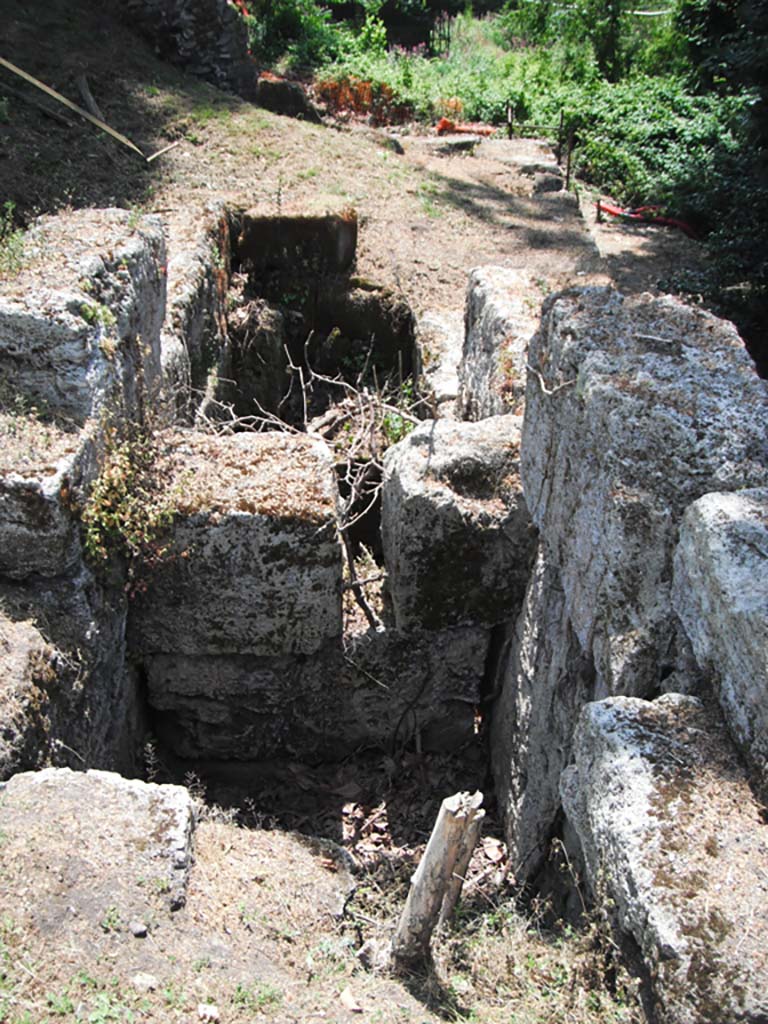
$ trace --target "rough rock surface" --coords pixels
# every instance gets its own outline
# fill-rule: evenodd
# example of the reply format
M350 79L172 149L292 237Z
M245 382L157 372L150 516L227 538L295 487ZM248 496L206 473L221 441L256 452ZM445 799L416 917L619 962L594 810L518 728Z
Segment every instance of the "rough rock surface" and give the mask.
M151 933L157 920L183 905L190 866L194 816L190 795L182 786L161 786L123 778L111 772L73 772L68 769L46 769L40 772L19 774L0 786L0 830L4 838L0 848L2 906L21 924L30 925L44 935L68 931L74 918L89 922L92 929L127 930L130 921L142 922ZM30 898L30 880L34 878L34 898ZM20 859L25 871L17 871Z
M491 741L492 766L514 874L520 879L534 876L544 860L560 806L559 788L560 776L569 759L574 723L583 704L594 697L594 670L590 658L584 654L568 618L565 597L557 568L546 560L543 548L539 549L522 610L509 635L503 654L499 681L501 691L493 710Z
M164 315L165 285L163 274L165 243L159 219L145 216L134 226L129 213L121 210L80 210L41 219L30 238L30 251L46 258L34 259L13 279L0 283L0 372L9 378L15 391L31 403L81 425L107 405L111 415L125 414L140 419L144 394L154 395L160 381L160 329Z
M348 641L343 649L340 643L330 643L310 656L257 657L252 655L208 656L156 655L146 659L149 702L156 713L154 725L160 737L179 757L263 760L276 756L336 760L365 745L386 748L407 744L418 732L423 749L450 750L472 737L474 710L479 701L488 645L488 631L464 628L432 634L371 631Z
M35 767L44 762L49 750L48 689L56 679L56 653L30 622L15 622L0 614L0 779L5 779L16 772Z
M689 507L683 520L674 561L673 604L693 647L698 663L713 676L730 729L766 784L768 780L768 488L727 494L709 493Z
M164 57L220 88L236 92L247 98L252 97L255 85L256 71L248 55L248 37L246 25L237 8L224 0L126 0L122 7L132 23L149 37Z
M418 317L416 335L421 371L428 390L432 393L436 407L435 418L452 418L456 415L455 407L459 394L459 384L458 371L464 343L464 321L459 311L429 311Z
M232 354L232 374L231 403L237 415L250 416L259 414L259 408L274 414L280 413L280 404L291 386L286 353L287 335L285 314L261 299L254 299L230 311L228 317L229 334Z
M245 433L221 438L187 431L168 434L167 444L178 511L167 555L152 574L146 594L137 599L132 610L131 635L135 650L147 653L205 654L226 653L270 655L313 652L341 632L341 551L336 530L336 484L330 455L324 444L301 435Z
M694 698L668 694L651 703L635 698L616 697L585 706L575 736L575 763L562 777L563 806L580 839L590 885L601 900L613 899L619 928L633 936L650 968L661 1019L667 1024L725 1024L768 1020L768 965L765 954L765 936L768 931L768 829L762 808L753 795L718 714Z
M609 290L590 289L565 293L545 303L541 330L532 342L521 453L521 473L533 520L540 530L540 554L522 614L498 675L503 690L495 712L492 764L505 815L506 836L519 877L530 877L541 866L545 843L556 824L558 775L570 760L572 732L580 703L612 693L648 695L668 683L691 690L701 685L700 674L691 676L691 649L671 605L672 559L679 523L688 504L707 490L733 489L763 482L768 471L764 430L766 391L731 326L670 299L624 298Z
M295 280L298 268L311 271L318 276L345 272L352 266L356 254L358 231L357 214L353 211L345 211L339 214L292 216L268 216L255 211L247 211L241 215L240 230L235 241L234 255L255 277L276 272L290 272Z
M31 575L52 576L67 572L75 566L81 554L77 521L73 509L74 494L88 486L97 470L96 452L88 429L81 431L60 429L55 423L42 420L35 411L15 413L0 410L0 440L5 445L0 459L0 574L15 579L22 579Z
M414 360L414 345L415 323L410 307L396 292L360 278L325 280L320 283L312 319L320 335L327 335L318 346L309 348L313 364L323 372L333 375L337 374L340 366L352 365L362 369L369 349L371 363L384 373L399 372L404 376L411 372Z
M382 540L397 629L439 629L460 623L495 624L510 618L522 601L536 540L517 473L521 418L507 415L469 424L445 420L423 422L404 440L387 451L382 498Z
M165 404L171 414L190 421L195 403L191 389L204 392L209 372L214 369L226 378L222 362L227 356L225 313L229 273L230 234L227 212L222 202L205 207L201 216L191 218L185 231L180 229L175 232L168 254L167 275L167 310L162 332L162 359Z
M463 353L459 369L460 393L458 406L461 418L475 420L498 414L520 411L525 390L527 347L537 325L536 311L540 300L540 293L528 275L505 267L487 266L470 271L465 310L465 332Z
M758 376L733 326L671 298L625 297L609 289L586 289L558 295L545 304L541 329L531 346L530 362L537 372L529 373L520 468L531 515L559 569L570 618L583 649L593 654L601 693L648 694L658 686L660 669L673 643L674 622L670 600L672 554L678 525L686 506L707 491L727 491L763 485L768 481L768 439L765 432L768 386Z
M71 574L49 579L32 579L17 583L0 581L0 604L16 622L30 620L38 622L48 642L55 647L55 683L49 689L49 701L46 710L46 754L56 764L115 768L128 773L135 768L138 737L142 731L139 682L125 661L126 600L121 579L110 585L97 580L89 570L81 566Z

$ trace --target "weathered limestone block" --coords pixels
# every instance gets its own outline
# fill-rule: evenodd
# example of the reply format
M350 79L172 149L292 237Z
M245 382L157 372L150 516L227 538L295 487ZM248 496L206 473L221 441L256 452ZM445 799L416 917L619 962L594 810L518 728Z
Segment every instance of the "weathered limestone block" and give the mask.
M455 406L459 395L458 369L461 359L464 340L464 326L462 314L457 311L428 311L417 318L416 337L422 383L432 394L436 408L436 418L454 418L456 414Z
M464 349L459 369L460 391L458 407L460 418L474 420L510 412L520 412L525 391L527 351L529 341L536 330L540 293L528 275L511 269L495 266L487 266L471 270L466 296Z
M30 250L40 255L10 281L0 282L0 374L7 376L15 392L35 405L81 424L105 407L114 415L140 416L145 395L152 396L158 388L160 369L160 331L164 313L165 289L164 270L165 244L159 219L144 216L135 227L128 212L120 210L80 210L41 219L30 240Z
M55 764L116 768L128 772L135 770L139 741L143 728L138 680L125 663L126 598L122 580L117 580L110 586L94 578L90 571L80 566L72 574L49 579L31 579L16 583L5 581L0 584L0 604L15 621L35 621L44 633L46 640L55 650L56 677L49 689L46 713L47 753Z
M560 807L559 785L561 772L570 760L573 727L582 705L593 698L594 670L590 659L584 654L569 622L564 594L557 567L547 561L543 547L538 552L522 610L510 634L500 676L501 693L493 709L491 740L492 766L513 872L520 881L534 877L548 853L548 846Z
M350 209L337 214L293 216L269 216L247 211L241 215L241 227L234 246L234 254L255 277L276 272L291 272L295 278L298 268L319 275L342 273L350 269L355 259L358 233L357 214Z
M0 457L0 575L20 580L31 575L54 576L71 570L80 558L81 550L77 519L73 510L74 494L88 485L96 472L96 451L91 439L91 431L62 430L53 422L43 421L34 411L15 413L0 409L0 441L4 445Z
M380 372L400 371L405 376L411 373L414 362L415 342L415 321L409 305L396 291L359 278L342 278L324 280L320 285L312 317L321 336L315 338L309 352L313 365L322 372L335 375L340 366L352 364L362 368L370 349L370 364L378 367Z
M278 415L281 402L289 390L290 378L286 348L288 338L284 314L261 299L255 299L231 311L228 319L232 357L232 404L237 415L244 417L262 415L264 411Z
M192 863L192 843L195 821L190 794L181 786L150 784L102 771L77 772L51 768L35 773L20 773L0 786L0 874L3 880L3 908L18 923L45 935L69 933L74 919L87 921L94 937L106 929L127 933L130 922L140 922L150 929L160 926L163 919L185 903L188 876ZM34 899L29 898L30 883L34 885Z
M162 352L164 395L167 408L190 420L195 402L191 389L203 392L210 370L219 369L226 347L226 302L229 279L229 261L230 241L228 216L223 203L217 202L205 207L200 216L190 218L186 225L178 225L174 231L169 249L167 271L168 293L167 311L162 333Z
M768 831L762 807L753 796L739 759L715 710L690 697L668 694L651 703L635 698L615 697L585 706L575 736L575 764L564 773L561 788L564 808L580 839L590 885L600 903L613 899L618 927L633 936L649 966L660 1019L666 1024L730 1024L768 1020L768 964L765 957L765 937L768 932Z
M521 420L517 416L492 417L477 423L427 420L385 454L382 500L382 540L397 629L438 629L459 623L493 624L507 620L521 604L536 543L518 475L518 457Z
M475 627L433 633L368 632L342 645L331 642L308 657L300 655L262 657L251 655L153 655L146 659L149 702L155 714L152 727L179 757L264 760L277 756L337 760L364 746L392 747L408 743L418 731L423 749L452 750L473 735L474 709L479 702L488 645L488 632Z
M56 680L56 651L45 642L38 630L29 622L14 622L0 613L0 779L6 779L12 774L43 764L49 752L48 687Z
M673 605L690 639L699 664L709 672L719 690L720 702L733 735L761 776L763 783L768 782L768 488L732 493L710 493L691 505L684 516L674 560Z
M733 326L671 298L624 297L609 289L588 289L562 293L546 303L540 331L531 345L525 416L520 468L531 515L562 577L568 615L584 652L593 652L601 693L649 694L658 684L660 669L673 646L675 623L670 600L672 557L678 525L686 506L704 493L762 486L768 481L768 440L765 433L768 393Z
M149 580L147 592L133 602L130 632L134 649L145 653L214 654L226 653L272 655L295 653L308 654L320 648L327 639L341 635L341 551L336 528L336 484L331 457L324 443L302 435L245 433L220 437L191 432L179 432L166 435L168 465L172 475L171 490L177 494L178 515L172 529L168 552Z

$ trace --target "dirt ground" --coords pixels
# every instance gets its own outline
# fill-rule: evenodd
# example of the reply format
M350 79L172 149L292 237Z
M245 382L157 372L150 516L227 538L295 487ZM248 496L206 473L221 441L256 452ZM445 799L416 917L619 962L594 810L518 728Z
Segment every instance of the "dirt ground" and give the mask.
M123 958L133 939L108 928L67 957L51 937L41 937L0 906L0 1023L11 1024L81 1021L310 1021L421 1022L464 1019L488 1022L628 1022L638 1019L634 1003L617 979L598 927L548 931L536 907L522 907L491 807L483 842L472 863L468 896L455 927L438 942L434 967L421 976L397 980L364 969L356 954L364 940L385 938L404 898L412 866L425 842L441 799L461 788L484 788L487 757L481 740L453 757L396 750L325 769L304 765L275 765L234 790L218 780L214 765L206 775L208 800L238 808L201 826L187 906L164 933L151 970L158 984L141 991ZM0 205L24 228L39 214L90 206L117 206L161 216L171 254L210 201L220 199L264 213L319 212L354 207L360 222L357 273L402 292L416 313L462 311L468 270L480 264L499 264L528 272L532 304L564 285L613 282L626 291L657 290L672 268L701 260L698 244L666 228L596 224L590 193L535 192L536 172L525 167L553 161L546 144L492 139L469 151L443 151L434 136L416 125L397 130L403 154L395 152L385 133L361 124L315 126L276 116L182 75L164 63L103 5L74 0L0 0L0 53L79 104L78 76L84 74L106 121L149 154L176 144L151 164L0 68ZM331 870L317 859L290 867L294 849L277 828L324 835L346 849L356 865L356 893L343 920L319 912L305 886L313 871ZM178 776L179 766L163 766L149 750L147 769L160 780ZM258 898L252 915L248 896L258 876ZM207 1003L217 1006L218 1018L199 1008Z
M534 193L534 176L521 170L527 160L553 162L546 146L524 140L490 139L472 150L449 153L421 126L398 129L403 156L390 149L386 134L358 123L317 127L271 114L182 75L155 58L150 48L109 15L109 6L60 1L29 3L1 0L3 51L9 59L77 103L82 102L76 79L83 74L106 121L149 154L176 142L177 146L150 164L5 70L0 70L0 112L0 201L12 203L16 222L27 224L34 215L71 206L120 206L161 215L167 229L170 251L207 202L219 197L263 213L357 209L361 224L357 272L380 283L399 287L416 311L461 309L468 269L486 262L529 271L541 294L568 284L616 282L625 291L654 290L673 266L700 260L699 245L668 228L597 224L583 189L581 218L575 200L562 193ZM52 113L45 113L31 101L41 102Z

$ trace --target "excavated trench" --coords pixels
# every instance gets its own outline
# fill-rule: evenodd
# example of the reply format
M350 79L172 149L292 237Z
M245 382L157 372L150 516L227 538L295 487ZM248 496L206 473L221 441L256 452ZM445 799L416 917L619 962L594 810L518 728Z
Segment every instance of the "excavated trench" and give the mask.
M443 460L435 483L456 503L442 543L419 570L396 568L399 556L386 559L381 530L384 452L433 415L427 396L419 395L415 317L402 296L352 274L357 232L355 215L259 218L240 212L228 219L229 249L217 253L218 328L224 343L203 343L190 369L192 402L186 403L190 424L223 432L221 446L257 431L258 443L294 442L307 433L323 435L334 464L337 521L318 528L299 523L295 550L278 513L267 526L281 537L261 536L246 553L255 563L227 562L226 574L257 577L261 566L291 575L298 563L337 563L337 580L295 583L324 590L319 599L342 604L338 625L308 645L294 639L288 615L280 642L254 645L247 636L206 643L205 630L227 629L204 613L195 620L195 640L182 636L174 650L172 629L158 640L152 622L177 617L187 583L177 574L167 587L161 578L137 603L129 628L133 662L138 666L147 698L151 764L179 781L190 771L204 781L210 799L281 819L284 824L341 839L345 829L345 794L357 793L360 806L375 804L386 790L393 800L393 766L420 757L418 777L409 769L401 783L408 812L390 811L392 829L403 836L427 831L436 810L429 773L444 775L438 790L489 788L487 718L507 637L509 610L522 599L523 581L504 591L495 617L484 612L476 622L462 592L467 567L504 500L505 464L484 465L482 451L445 458L452 439L424 443ZM393 571L421 575L422 607L404 611L387 578ZM185 535L192 560L225 527L211 521L197 537ZM210 593L192 601L217 605L218 567L202 565L201 574L210 573ZM446 598L444 584L430 597L430 579L444 575L456 591ZM522 556L525 576L532 553L532 532ZM415 811L414 784L423 797ZM167 596L153 603L153 589ZM296 458L290 449L279 458Z

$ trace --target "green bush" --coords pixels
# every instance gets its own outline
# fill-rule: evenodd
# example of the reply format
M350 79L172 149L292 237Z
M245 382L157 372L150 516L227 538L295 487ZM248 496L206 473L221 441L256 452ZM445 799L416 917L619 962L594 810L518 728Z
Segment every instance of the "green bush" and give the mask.
M345 32L332 22L329 11L310 0L251 0L248 4L249 14L247 20L250 47L255 59L270 65L282 60L290 67L314 67L333 58L339 53L344 41Z

